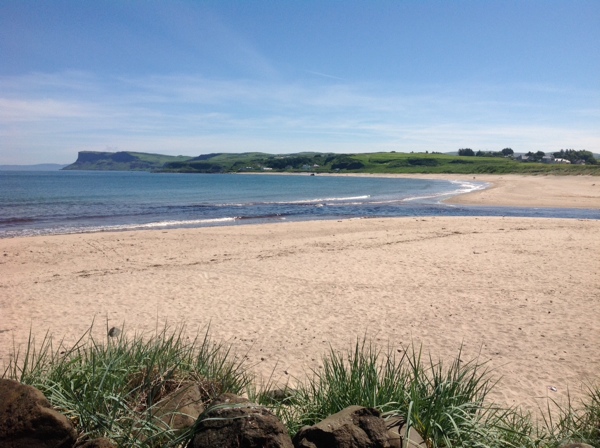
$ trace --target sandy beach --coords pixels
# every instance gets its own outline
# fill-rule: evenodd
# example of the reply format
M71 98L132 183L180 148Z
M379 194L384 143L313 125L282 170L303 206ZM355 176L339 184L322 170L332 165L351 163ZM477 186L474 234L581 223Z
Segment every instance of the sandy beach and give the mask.
M413 343L435 358L452 359L463 344L463 360L479 356L501 380L493 397L497 402L535 410L545 397L562 400L568 391L576 398L581 396L582 386L597 381L600 362L600 220L574 220L510 218L435 218L354 219L350 220L221 227L184 230L161 230L32 237L0 240L0 366L7 363L14 344L26 343L30 329L39 341L47 331L71 345L95 320L99 338L108 326L125 326L125 333L153 332L157 326L185 324L191 335L210 324L213 338L233 344L258 374L284 383L319 368L320 358L330 348L347 349L364 336L381 346L401 350ZM540 207L572 207L600 209L600 177L476 176L476 180L494 183L491 189L453 198L454 203ZM458 180L466 176L430 176Z
M543 175L535 176L513 175L481 175L437 174L397 175L391 174L383 176L392 177L477 182L484 182L490 184L489 188L453 197L445 202L452 204L474 205L483 206L534 207L559 208L600 209L600 178L595 176L561 176Z

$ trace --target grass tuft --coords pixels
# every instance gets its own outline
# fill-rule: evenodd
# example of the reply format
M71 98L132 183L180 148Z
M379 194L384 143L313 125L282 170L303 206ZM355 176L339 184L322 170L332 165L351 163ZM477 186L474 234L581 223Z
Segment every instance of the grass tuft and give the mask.
M588 385L586 397L577 407L573 402L569 394L567 404L562 405L553 400L549 400L547 410L543 416L543 421L548 438L552 442L547 446L556 447L565 444L575 442L581 442L589 444L596 447L600 446L600 386ZM552 412L554 408L557 412Z
M155 414L156 404L168 394L177 390L184 381L190 380L200 384L208 401L223 392L242 393L252 380L243 363L232 355L230 348L211 341L208 330L192 339L185 337L184 326L172 329L165 327L152 336L136 335L130 339L124 337L124 331L117 337L99 341L93 338L91 327L70 350L55 349L52 337L47 334L38 347L31 336L24 352L16 351L3 376L35 387L42 391L53 406L73 421L84 438L108 437L123 447L177 446L189 435L169 429ZM64 347L62 341L57 347Z
M295 434L303 425L312 425L353 404L379 409L385 418L400 416L406 419L409 430L418 432L426 441L428 447L534 447L540 440L528 416L519 414L515 409L500 409L486 403L486 397L495 385L484 364L477 361L462 362L462 350L448 366L430 359L423 363L421 350L414 347L398 352L391 350L383 351L364 340L357 341L353 350L343 353L332 350L322 360L322 368L314 371L306 381L300 384L288 402L273 403L263 400L288 426L291 434Z
M322 359L322 368L313 371L296 386L280 388L270 378L261 388L257 388L245 365L228 347L211 341L208 330L191 339L185 337L185 327L165 328L150 336L142 335L126 338L124 333L98 341L92 337L92 327L67 351L62 340L56 347L48 333L38 346L31 336L23 352L17 350L2 376L39 388L54 407L74 421L82 439L107 437L122 447L184 447L192 437L194 428L176 432L164 424L156 407L160 400L191 382L200 386L206 403L223 392L246 395L253 401L268 407L286 424L292 437L303 425L312 425L353 404L379 409L384 418L405 420L410 432L417 431L425 440L428 448L470 447L475 448L557 448L567 442L583 442L600 447L600 388L589 386L587 399L578 408L571 402L562 407L550 401L541 426L534 423L533 417L514 408L497 407L488 401L488 394L496 385L485 364L476 359L464 362L461 349L449 364L423 357L422 350L413 346L406 350L382 350L362 339L348 352L329 351ZM199 418L212 418L206 410Z

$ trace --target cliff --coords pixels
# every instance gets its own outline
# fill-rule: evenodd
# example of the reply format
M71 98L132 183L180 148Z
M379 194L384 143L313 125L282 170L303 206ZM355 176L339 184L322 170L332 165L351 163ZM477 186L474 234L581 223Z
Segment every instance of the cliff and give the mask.
M148 171L161 170L165 163L174 162L182 162L191 159L191 157L183 156L171 156L155 154L132 152L118 152L114 153L108 152L80 151L76 162L63 168L65 170L96 170L119 171Z

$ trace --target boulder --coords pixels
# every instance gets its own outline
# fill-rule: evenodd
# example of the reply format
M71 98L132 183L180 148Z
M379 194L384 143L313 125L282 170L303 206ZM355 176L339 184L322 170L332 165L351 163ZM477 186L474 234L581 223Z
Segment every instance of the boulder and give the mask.
M4 448L72 448L77 438L77 434L71 421L65 416L54 410L41 391L33 387L25 385L11 379L0 379L0 446Z
M315 425L302 428L296 435L293 440L295 448L390 448L388 429L379 412L375 409L358 406L350 406L320 422Z
M172 429L179 430L192 427L197 419L204 410L204 395L198 383L189 381L182 383L178 389L165 397L153 407L153 415L161 420Z
M254 404L243 398L230 394L224 394L214 400L205 412L199 417L194 429L194 436L187 448L212 448L217 447L240 448L293 448L292 442L284 425L265 407Z

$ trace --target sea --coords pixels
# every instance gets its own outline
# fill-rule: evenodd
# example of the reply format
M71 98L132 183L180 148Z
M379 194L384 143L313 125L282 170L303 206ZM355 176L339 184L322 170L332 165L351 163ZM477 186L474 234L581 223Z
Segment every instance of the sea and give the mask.
M66 171L28 172L0 171L0 238L40 235L151 229L165 229L239 225L293 221L425 216L502 216L600 219L599 210L456 206L442 202L451 196L489 187L486 183L473 181L462 182L397 178L308 175L188 174L94 171Z

